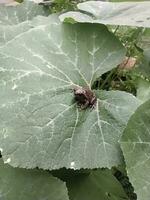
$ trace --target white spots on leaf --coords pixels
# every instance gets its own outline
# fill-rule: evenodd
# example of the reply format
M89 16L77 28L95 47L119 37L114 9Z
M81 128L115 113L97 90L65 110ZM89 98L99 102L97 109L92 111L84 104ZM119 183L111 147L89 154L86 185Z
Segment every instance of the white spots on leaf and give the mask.
M5 87L7 83L7 82L3 80L2 79L2 83Z
M26 60L23 58L17 58L22 62L24 62Z
M73 160L70 164L70 168L73 169L75 169L75 162Z
M1 147L0 150L1 154L3 151L3 149Z
M4 160L4 164L10 163L11 162L11 158L8 158L5 162Z
M3 137L4 139L8 137L7 129L3 128L2 131Z
M3 136L5 140L8 136L6 133L5 133Z
M1 106L3 109L6 105L7 104L2 104Z
M12 88L12 90L15 90L18 86L15 84L14 84Z

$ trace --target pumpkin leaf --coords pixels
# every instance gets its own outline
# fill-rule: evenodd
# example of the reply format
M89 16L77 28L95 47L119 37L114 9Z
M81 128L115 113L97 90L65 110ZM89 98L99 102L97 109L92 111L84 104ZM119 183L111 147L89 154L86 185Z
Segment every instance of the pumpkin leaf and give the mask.
M33 168L38 167L45 169L56 169L64 167L76 169L85 168L110 167L122 162L122 156L118 142L129 118L138 106L140 102L130 94L124 92L114 91L110 92L102 91L94 91L97 98L96 106L92 109L88 108L84 110L79 109L74 99L73 89L76 87L87 87L92 88L92 85L97 78L104 73L110 70L120 63L124 56L125 50L117 39L104 25L92 24L62 24L54 18L49 18L48 24L39 22L35 23L33 28L15 38L0 48L0 85L1 89L0 98L0 128L1 132L0 137L0 144L4 161L15 167Z
M99 170L93 171L89 174L91 175L82 175L74 177L68 182L67 183L68 191L70 199L71 200L82 200L80 199L93 200L91 199L97 200L101 199L102 200L128 200L128 198L123 189L122 186L116 178L112 175L111 170L105 169L101 169Z
M141 105L134 114L129 121L125 130L122 138L120 144L121 142L121 148L122 148L125 159L127 172L130 179L134 187L136 194L137 192L138 199L146 200L149 198L150 194L149 186L150 182L149 168L150 164L150 147L149 149L150 143L150 100L148 100L148 101Z
M22 199L23 200L30 200L34 199L39 200L45 199L62 200L69 200L65 183L56 178L55 178L48 173L41 170L35 170L17 169L3 164L2 159L0 162L0 178L1 182L0 189L0 193L1 199L6 200L11 200L13 199L18 200Z
M84 22L97 23L111 25L124 25L129 26L146 27L150 28L150 11L149 13L150 7L150 2L125 2L115 3L111 2L93 1L86 1L88 2L80 3L78 5L78 9L87 13L87 14L80 12L69 12L61 15L60 18L63 22L66 18L66 20L70 18L74 19L77 22Z

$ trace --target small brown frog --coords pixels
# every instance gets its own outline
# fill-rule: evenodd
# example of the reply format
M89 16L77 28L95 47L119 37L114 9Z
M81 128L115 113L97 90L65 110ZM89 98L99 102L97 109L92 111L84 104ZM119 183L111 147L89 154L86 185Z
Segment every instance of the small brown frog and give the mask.
M75 101L76 101L78 106L82 109L85 109L89 107L92 108L94 108L96 104L96 97L94 93L88 88L79 87L77 87L73 89L75 97Z

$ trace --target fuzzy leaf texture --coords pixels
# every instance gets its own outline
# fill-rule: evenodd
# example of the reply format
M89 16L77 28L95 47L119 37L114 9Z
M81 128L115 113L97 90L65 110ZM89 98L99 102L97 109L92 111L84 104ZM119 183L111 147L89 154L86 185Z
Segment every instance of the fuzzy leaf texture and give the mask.
M135 191L137 194L139 200L145 200L149 199L150 193L149 187L150 183L150 175L149 171L150 165L150 116L150 100L148 100L148 101L141 105L134 114L129 121L122 138L121 141L121 145L125 159L127 172L131 182L133 184Z
M41 170L33 170L19 169L13 168L7 165L4 165L2 160L0 160L0 178L1 182L0 187L0 199L5 200L13 200L11 199L20 200L34 200L32 199L41 200L45 199L54 200L69 200L65 183L64 183L58 179L53 177L48 172L44 172Z
M63 22L65 19L73 22L73 20L77 22L84 22L97 23L111 25L124 25L129 26L146 27L150 28L150 11L149 13L150 7L150 2L126 2L114 3L110 2L92 1L86 1L88 2L80 3L78 5L78 9L87 13L89 14L87 14L80 12L69 12L61 15L60 18Z
M76 169L85 168L108 167L122 163L122 156L118 142L129 118L139 104L138 100L130 94L124 92L114 91L110 92L102 91L95 91L97 98L97 103L95 109L80 110L74 101L73 89L77 86L91 87L94 82L99 76L115 67L121 62L125 54L125 51L121 44L113 34L108 31L104 25L93 24L61 24L56 17L51 16L49 17L37 17L32 24L32 28L19 35L5 44L0 49L0 85L1 89L0 98L0 146L4 161L15 167L32 168L39 167L45 169L56 169L64 167Z

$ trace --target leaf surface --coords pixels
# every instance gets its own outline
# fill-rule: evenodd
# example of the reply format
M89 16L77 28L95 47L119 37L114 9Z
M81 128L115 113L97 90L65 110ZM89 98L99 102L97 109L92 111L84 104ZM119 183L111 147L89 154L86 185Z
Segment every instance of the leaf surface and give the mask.
M118 141L129 118L139 104L138 100L128 93L116 91L112 92L100 91L95 91L97 98L97 103L94 109L80 110L75 103L74 98L73 89L78 86L85 87L91 87L93 83L100 75L113 68L122 61L125 52L119 41L109 32L105 26L94 24L76 24L72 25L62 24L57 20L52 17L48 24L37 23L33 29L31 29L3 46L0 50L0 64L1 68L0 77L0 84L1 88L0 99L0 110L1 114L0 119L1 131L0 146L3 150L2 154L5 162L9 162L13 166L17 166L29 168L39 167L46 169L56 169L64 167L73 169L103 167L110 167L121 162L122 157Z
M150 183L150 175L149 171L150 163L150 100L148 100L148 101L140 106L132 117L131 117L125 130L123 136L121 140L121 145L125 159L126 163L126 166L129 178L134 187L136 194L137 192L138 198L140 200L145 200L149 199L150 193L149 187Z
M31 20L36 16L41 15L47 15L46 9L45 11L43 8L43 7L29 1L24 1L24 2L14 7L10 6L0 6L0 47L12 39L32 28L34 28L33 27L30 21Z
M68 191L70 199L71 200L82 200L80 199L93 200L91 199L97 200L101 199L102 200L128 200L128 198L123 189L121 185L117 180L112 174L110 170L104 169L102 170L97 170L90 173L90 175L82 175L74 177L73 178L70 182L67 182Z
M31 22L31 20L27 21L24 21L18 24L12 25L0 25L0 48L8 43L12 40L14 40L36 26L36 24L41 25L48 24L50 19L53 20L58 20L58 18L57 14L53 14L48 17L40 16L35 17Z
M2 159L0 162L0 178L1 182L0 189L0 199L7 200L13 200L11 199L20 200L34 200L32 199L41 200L45 199L60 200L69 200L65 183L56 178L55 178L48 173L40 170L35 170L17 169L3 164Z
M150 2L127 2L115 3L111 2L93 1L87 1L89 2L79 3L78 5L78 9L87 13L91 15L88 15L81 12L69 12L65 14L61 15L61 17L60 17L62 21L66 18L73 18L75 21L80 22L84 22L97 23L113 25L124 25L129 26L146 27L150 28L150 11L149 13L150 7Z
M10 6L0 5L0 28L2 24L3 25L13 25L18 24L22 22L32 20L35 16L40 15L47 15L47 14L41 5L40 7L39 5L27 0L25 0L23 3L19 4L16 6Z

